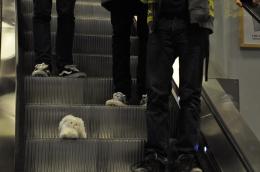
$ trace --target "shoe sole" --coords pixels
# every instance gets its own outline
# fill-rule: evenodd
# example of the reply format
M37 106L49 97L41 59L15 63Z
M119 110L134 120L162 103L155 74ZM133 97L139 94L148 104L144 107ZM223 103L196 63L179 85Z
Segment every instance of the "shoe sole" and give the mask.
M127 105L120 101L114 100L110 100L106 101L105 105L108 106L119 106L117 107L127 106Z
M35 71L37 72L33 72L32 75L34 77L49 77L49 75L45 72L39 71Z
M203 170L199 168L194 168L190 171L193 172L203 172Z
M71 74L66 76L61 76L59 77L72 78L86 78L86 74L82 73L73 73L75 74Z

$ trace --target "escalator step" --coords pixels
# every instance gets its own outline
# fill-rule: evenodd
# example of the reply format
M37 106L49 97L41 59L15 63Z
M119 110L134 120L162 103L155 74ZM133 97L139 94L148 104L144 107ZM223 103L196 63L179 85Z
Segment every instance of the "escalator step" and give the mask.
M25 97L26 103L33 104L82 104L80 105L87 104L104 104L106 100L111 99L113 90L112 78L97 78L77 79L54 77L45 78L35 77L25 77ZM132 94L133 99L136 99L135 92L135 80L133 80L133 96Z
M112 77L112 57L107 55L96 55L78 54L74 54L73 56L73 60L80 70L86 73L88 77ZM34 68L34 53L30 52L26 53L25 52L24 63L24 71L26 75L30 75ZM137 68L138 58L135 56L131 56L130 59L130 64L131 76L135 77Z
M108 11L100 5L100 2L95 2L88 0L76 0L75 8L74 9L74 13L76 18L81 16L88 17L92 17L109 18L110 16L110 15L109 11ZM33 4L32 0L22 0L21 6L21 10L23 14L32 14L33 12ZM52 9L52 14L57 15L56 8L56 4L53 0Z
M77 34L81 34L100 35L111 35L112 33L112 27L109 19L90 18L85 17L75 18L75 33ZM24 16L24 30L27 31L32 31L33 27L32 19L32 15L28 15ZM57 28L57 17L55 16L53 16L51 22L51 30L52 32L56 32Z
M54 104L84 104L84 82L86 82L82 79L74 79L52 78L38 78L28 77L26 78L25 79L25 99L27 103L31 103Z
M23 171L30 172L130 172L129 166L134 162L138 161L142 159L142 155L144 144L144 140L107 140L103 139L99 140L66 140L52 139L50 140L40 139L38 140L31 140L27 141L26 148L25 170Z
M112 52L112 37L110 36L96 35L76 34L75 33L74 40L73 53L80 53L99 54L111 54ZM29 32L25 34L24 50L27 51L32 51L33 49L33 39L32 32ZM131 45L132 43L131 50L131 55L137 55L137 48L138 38L136 37L131 37ZM55 49L54 44L55 46L55 38L56 34L52 33L52 47L53 51Z
M145 113L145 108L140 106L119 107L95 106L56 106L30 105L26 106L25 119L25 131L28 138L58 138L58 127L59 123L64 116L68 114L72 114L75 116L82 118L85 123L86 132L88 138L114 139L121 138L131 138L146 139L146 128Z

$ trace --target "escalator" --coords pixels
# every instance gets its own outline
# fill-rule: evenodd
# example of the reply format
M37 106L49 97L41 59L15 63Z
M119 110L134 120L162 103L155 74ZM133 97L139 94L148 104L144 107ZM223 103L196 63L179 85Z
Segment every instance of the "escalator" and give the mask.
M136 95L133 95L132 105L127 107L110 107L104 106L105 101L110 98L113 92L112 76L111 37L112 32L110 20L109 12L101 7L99 0L77 0L75 8L75 32L73 54L74 62L81 70L87 74L87 79L78 79L54 77L45 78L29 77L33 69L34 53L33 54L32 22L33 0L16 0L17 16L18 21L17 34L17 91L16 114L16 137L15 172L97 172L128 172L130 164L142 159L145 139L146 139L146 131L145 108L135 105ZM221 121L209 121L208 117L215 119L213 110L205 95L204 97L206 101L205 106L211 114L202 115L202 143L209 148L201 155L200 163L205 171L226 171L219 160L209 135L207 127L211 126L220 128L224 133L225 131L220 125ZM60 120L67 114L73 114L83 119L86 123L87 139L77 140L62 140L58 138L58 125ZM135 78L135 71L137 64L137 37L131 36L131 75ZM52 44L54 47L57 18L55 4L53 1L52 21L51 25L52 37ZM172 95L170 104L171 110L171 114L175 114L178 109L177 101ZM247 165L238 157L236 149L232 146L233 142L227 141L231 151L243 166ZM176 128L173 123L171 127L173 136ZM133 80L133 94L135 91L135 79ZM223 137L228 138L225 132ZM175 116L171 115L173 122Z
M111 53L112 49L111 44L112 39L111 35L112 31L109 12L102 8L99 1L95 0L77 0L75 8L75 32L73 54L75 63L81 70L87 74L87 79L80 79L53 77L46 78L30 77L33 68L34 56L33 49L32 26L33 0L17 0L18 24L18 38L19 56L18 71L19 75L18 82L19 108L17 118L18 128L17 132L16 171L33 172L62 172L67 171L84 172L99 171L122 172L129 171L130 164L141 159L146 135L145 128L146 126L144 112L146 108L134 105L123 108L116 108L104 106L105 101L111 97L113 92L112 79L112 60ZM58 138L58 125L60 120L67 114L73 114L83 119L85 122L87 134L87 139L77 140L62 140ZM132 76L135 76L134 70L137 65L137 37L131 37L132 48L131 49L131 62ZM53 2L52 11L51 31L52 45L55 45L55 33L57 26L56 2ZM137 97L133 94L133 100ZM56 49L52 46L52 50Z

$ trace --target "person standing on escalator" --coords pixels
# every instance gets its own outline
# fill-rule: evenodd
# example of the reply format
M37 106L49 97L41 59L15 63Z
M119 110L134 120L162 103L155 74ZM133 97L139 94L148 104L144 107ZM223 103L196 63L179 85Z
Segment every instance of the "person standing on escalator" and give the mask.
M147 48L147 87L148 99L146 115L147 127L147 141L145 147L144 160L133 164L130 168L132 172L202 172L197 163L196 156L200 149L199 141L200 129L199 125L200 105L200 100L202 87L203 69L204 59L206 59L206 73L209 54L209 34L213 32L214 0L145 0L148 5L148 23L150 31ZM177 56L179 59L179 66L180 80L178 93L179 99L180 111L176 122L178 133L174 141L170 143L169 97L171 93L172 86L171 85L173 71L172 66Z
M130 38L131 30L133 23L133 17L137 14L137 34L139 39L138 50L137 82L137 93L138 99L142 105L146 104L146 98L147 100L146 91L146 47L148 36L148 28L146 20L147 18L147 5L140 2L140 0L100 0L103 7L110 11L111 15L111 20L113 32L112 39L112 47L113 69L113 77L114 93L111 99L106 101L106 105L111 106L126 106L129 99L130 99L131 95L132 80L130 72Z
M72 52L74 33L75 22L74 13L74 9L76 0L56 0L56 10L58 15L56 39L56 53L57 59L55 63L58 71L58 76L63 77L73 77L75 78L84 77L87 75L85 73L81 72L77 69L76 65L73 65L73 59ZM51 37L51 30L50 26L52 6L52 0L33 0L33 36L34 46L35 64L35 68L33 72L32 71L32 76L47 77L51 75L52 71L52 60Z

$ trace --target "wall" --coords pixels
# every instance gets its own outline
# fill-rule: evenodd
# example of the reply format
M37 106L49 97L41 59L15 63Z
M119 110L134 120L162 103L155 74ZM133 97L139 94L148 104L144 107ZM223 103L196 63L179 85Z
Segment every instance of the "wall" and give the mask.
M256 50L248 49L240 49L239 42L240 42L239 33L240 28L239 27L239 8L235 4L233 0L228 1L224 0L215 0L215 8L216 12L215 17L216 17L215 24L215 33L211 37L211 53L209 77L214 78L224 78L239 79L240 95L240 110L242 115L246 121L250 126L260 140L260 91L260 49Z

